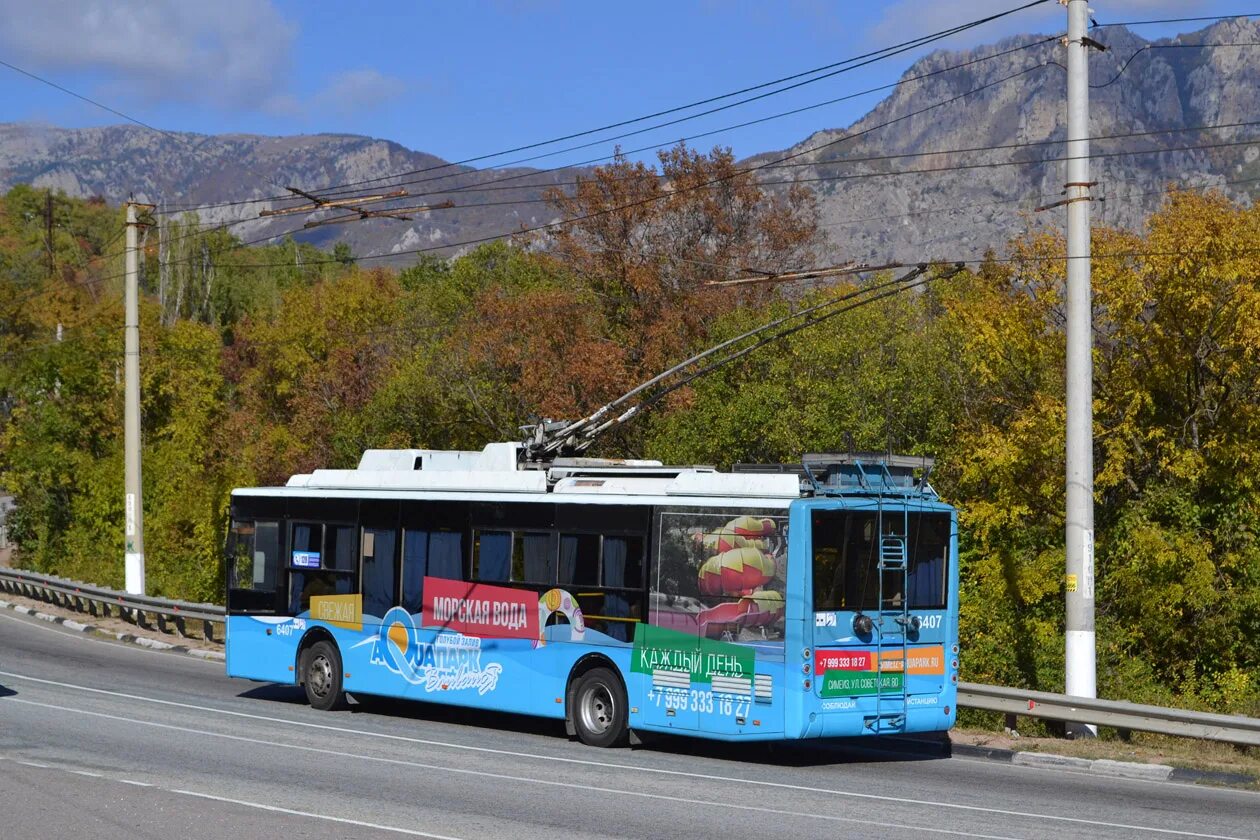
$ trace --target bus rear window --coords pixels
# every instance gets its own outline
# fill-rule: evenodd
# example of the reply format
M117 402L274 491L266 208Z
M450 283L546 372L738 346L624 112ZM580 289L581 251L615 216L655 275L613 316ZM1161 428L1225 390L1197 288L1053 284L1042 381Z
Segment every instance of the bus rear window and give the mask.
M903 513L899 511L877 511L819 510L812 514L812 538L814 611L860 610L943 609L946 605L951 521L946 513ZM904 536L907 571L887 569L883 572L883 603L880 604L879 554L881 542Z

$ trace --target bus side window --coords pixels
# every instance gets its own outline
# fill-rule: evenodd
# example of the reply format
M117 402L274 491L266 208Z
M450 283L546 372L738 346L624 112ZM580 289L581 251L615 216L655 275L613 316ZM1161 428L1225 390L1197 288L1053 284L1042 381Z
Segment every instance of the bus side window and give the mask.
M492 583L508 582L527 583L549 586L552 580L553 541L551 533L514 531L474 531L473 556L473 580Z
M417 529L404 529L402 555L402 606L411 614L421 613L423 601L423 582L425 577L438 577L456 580L463 580L463 564L462 533L457 531L433 531Z
M515 534L512 577L513 581L524 582L550 586L554 578L555 545L551 533L535 532L525 532Z
M327 560L324 567L340 572L355 573L357 564L357 555L355 549L355 528L350 526L328 526L326 530L326 543L325 548ZM337 585L338 594L347 594L353 590L352 580L346 579L348 583Z
M363 578L362 584L363 600L363 614L380 618L394 605L395 587L394 561L397 536L393 529L363 528L362 535Z
M473 580L485 582L507 582L510 578L512 555L512 533L503 531L477 531L473 537Z
M422 609L423 579L428 573L428 559L429 531L408 529L404 533L402 559L402 579L403 597L402 606L411 614L418 614Z
M228 554L230 565L229 589L251 590L255 588L258 575L255 567L260 566L265 569L265 564L257 564L255 557L255 523L247 521L233 521L229 532L228 545Z
M633 636L632 623L642 619L641 608L643 577L644 539L638 536L606 536L603 541L601 585L608 590L625 590L621 591L607 591L604 596L602 613L606 616L604 632L617 641L631 641Z
M280 523L274 521L268 522L260 521L255 523L256 530L253 551L253 580L256 588L274 591L277 587L279 579L280 555Z
M292 548L290 554L290 583L289 612L296 615L309 609L311 597L318 596L350 594L355 592L357 565L356 527L346 525L324 525L317 523L294 523L292 527Z
M581 586L597 586L600 555L600 536L596 534L561 534L560 541L558 583L562 586L569 584Z
M234 611L257 612L275 612L280 576L280 525L274 521L247 521L233 520L229 537L229 556L230 568L229 591L229 608Z

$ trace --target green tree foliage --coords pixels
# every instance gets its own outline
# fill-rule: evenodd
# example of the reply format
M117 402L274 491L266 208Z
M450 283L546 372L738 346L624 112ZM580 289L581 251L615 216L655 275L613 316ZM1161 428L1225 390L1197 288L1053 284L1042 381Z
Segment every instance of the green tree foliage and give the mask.
M726 462L792 458L802 451L835 449L848 431L859 448L933 452L939 457L934 483L961 511L963 539L962 623L964 676L975 680L1061 691L1063 614L1064 244L1055 236L1031 236L1013 243L1011 261L993 260L921 295L885 302L793 337L775 352L754 356L694 387L689 403L655 416L650 448L676 461ZM1260 648L1255 643L1260 592L1260 494L1256 494L1260 352L1260 256L1255 253L1260 211L1235 207L1218 196L1173 194L1142 236L1102 230L1095 239L1095 411L1100 684L1104 695L1157 702L1196 700L1205 706L1254 713L1260 709ZM739 312L727 316L718 332L732 335L766 314Z
M585 219L547 238L482 246L452 260L427 259L401 270L366 268L345 249L334 256L294 242L252 248L192 216L164 222L145 239L142 321L145 517L150 587L160 594L210 600L221 598L221 545L228 494L233 486L282 482L295 471L352 466L369 447L473 448L515 436L531 418L582 415L693 351L854 287L740 292L709 284L742 276L741 264L782 271L817 264L820 239L808 194L767 195L736 171L728 151L699 155L680 146L653 168L619 160L555 201L561 214ZM962 511L962 659L965 678L1053 690L1062 688L1063 564L1063 241L1031 234L971 271L842 315L749 355L674 393L604 447L611 453L705 463L794 460L803 452L866 449L936 455L935 486ZM1173 194L1141 234L1099 230L1095 244L1095 411L1100 682L1103 695L1260 712L1260 392L1260 213L1212 196ZM22 564L116 586L122 575L121 217L117 208L55 196L51 238L45 192L21 186L0 199L0 484L18 498L13 528ZM723 188L667 194L665 186L715 182Z

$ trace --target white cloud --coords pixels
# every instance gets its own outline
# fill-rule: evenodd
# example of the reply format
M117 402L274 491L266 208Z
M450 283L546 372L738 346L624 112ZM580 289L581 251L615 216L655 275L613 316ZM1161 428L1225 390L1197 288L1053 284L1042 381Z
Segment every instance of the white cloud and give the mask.
M868 33L874 44L892 43L946 29L1012 8L1020 4L1007 0L896 0L885 5L882 14ZM941 42L940 46L955 47L986 43L1007 35L1029 32L1051 32L1066 29L1066 11L1056 3L1048 3L982 26ZM1192 16L1210 6L1209 0L1107 0L1105 7L1106 14L1099 22L1118 21L1136 16L1147 17L1164 15L1175 17Z
M101 75L109 89L126 91L133 98L150 104L168 102L210 104L231 107L255 107L284 91L290 81L291 45L298 29L269 3L256 0L217 0L211 3L198 2L127 0L0 0L0 46L13 61L39 72L87 72Z
M403 95L407 87L406 83L397 78L385 75L374 69L362 68L340 73L333 77L324 88L311 99L311 111L329 111L341 116L374 110Z
M250 111L299 120L323 112L342 117L375 109L406 92L406 83L372 69L356 69L334 74L324 88L307 97L295 93L294 47L298 25L285 17L269 0L0 0L0 52L15 64L54 77L81 72L96 80L89 92L112 102L143 105L180 104Z

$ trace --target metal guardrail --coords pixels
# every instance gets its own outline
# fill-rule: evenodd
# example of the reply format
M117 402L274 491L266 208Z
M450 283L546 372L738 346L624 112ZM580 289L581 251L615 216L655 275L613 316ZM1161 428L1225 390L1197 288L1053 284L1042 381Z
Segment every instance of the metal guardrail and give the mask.
M95 616L121 618L143 628L178 634L187 638L199 638L222 643L225 609L221 606L122 593L103 587L17 569L0 568L0 591L35 599ZM190 628L198 624L200 636L190 633Z
M1070 696L1046 692L970 683L958 683L958 706L1051 720L1086 723L1126 730L1144 731L1182 737L1211 740L1243 745L1260 746L1260 718L1210 713L1117 701Z
M962 682L958 686L958 706L1057 721L1087 723L1116 728L1260 747L1260 718L1217 714L1117 701L1085 698L1031 690ZM100 616L117 616L143 627L189 636L189 622L201 622L201 639L221 642L225 611L221 606L126 594L105 588L22 570L0 568L0 590Z

